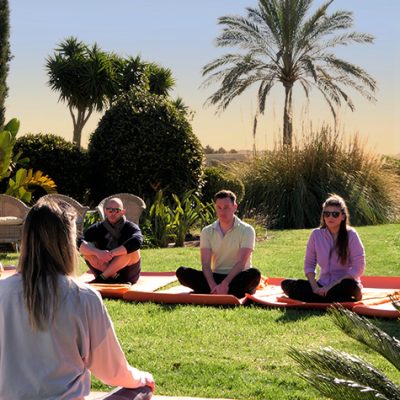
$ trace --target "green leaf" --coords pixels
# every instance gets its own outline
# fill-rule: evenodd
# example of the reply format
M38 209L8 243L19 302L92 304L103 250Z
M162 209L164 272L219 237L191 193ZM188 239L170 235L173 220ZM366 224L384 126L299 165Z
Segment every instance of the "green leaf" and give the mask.
M4 129L5 131L9 131L11 134L11 135L15 137L18 132L20 126L20 122L17 118L13 118L5 125Z

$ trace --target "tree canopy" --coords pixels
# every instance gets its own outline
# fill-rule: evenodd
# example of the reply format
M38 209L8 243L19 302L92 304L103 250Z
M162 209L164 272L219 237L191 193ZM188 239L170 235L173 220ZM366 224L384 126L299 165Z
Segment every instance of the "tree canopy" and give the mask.
M102 111L115 102L121 94L132 91L133 88L161 95L167 95L175 83L170 70L157 64L142 61L139 56L123 58L114 53L105 52L96 44L90 46L74 37L69 37L60 43L56 49L54 55L47 58L46 67L49 78L48 83L51 89L60 93L59 100L67 103L73 122L73 141L79 148L81 144L82 129L90 117L93 111Z
M372 43L374 38L368 34L347 31L353 26L353 16L351 12L342 10L329 14L328 9L334 0L326 1L311 14L310 10L314 0L259 0L256 8L247 8L247 16L224 16L219 18L219 24L223 26L222 33L216 38L216 46L221 47L238 48L239 52L226 54L205 65L203 69L203 76L208 76L203 85L207 86L216 82L220 83L219 89L209 97L207 103L218 106L218 111L223 111L233 100L254 84L258 84L258 113L264 114L266 106L266 99L275 83L282 83L285 93L283 120L283 144L292 145L292 94L294 83L299 82L307 98L311 89L316 87L328 104L336 121L336 107L346 104L352 111L356 108L346 89L351 88L369 100L375 100L373 94L376 88L376 82L367 72L360 67L337 57L332 51L335 47L358 43Z

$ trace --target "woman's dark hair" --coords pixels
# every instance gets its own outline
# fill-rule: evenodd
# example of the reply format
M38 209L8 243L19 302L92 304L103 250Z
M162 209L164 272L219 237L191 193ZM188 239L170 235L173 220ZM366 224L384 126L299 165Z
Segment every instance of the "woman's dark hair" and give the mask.
M322 207L320 227L322 228L326 228L323 212L327 206L331 206L340 207L341 213L346 217L341 221L337 238L336 243L336 248L341 264L343 265L346 263L348 255L348 228L350 225L350 215L346 204L343 198L335 194L331 194L329 198L324 202Z

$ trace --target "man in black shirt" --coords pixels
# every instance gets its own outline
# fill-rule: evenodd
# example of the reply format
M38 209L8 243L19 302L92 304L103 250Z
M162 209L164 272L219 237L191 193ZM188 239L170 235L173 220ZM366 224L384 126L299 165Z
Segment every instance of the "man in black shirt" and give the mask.
M143 237L139 227L125 217L126 210L124 209L122 201L118 198L110 198L105 204L105 220L91 225L85 232L79 243L79 251L84 257L91 271L95 274L96 278L88 283L136 283L139 278L140 272L140 248L143 242Z

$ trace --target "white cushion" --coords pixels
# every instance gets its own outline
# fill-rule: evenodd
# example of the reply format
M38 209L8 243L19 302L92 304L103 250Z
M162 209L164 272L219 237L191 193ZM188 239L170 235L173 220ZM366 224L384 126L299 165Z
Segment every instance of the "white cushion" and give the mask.
M8 216L4 217L0 217L0 225L20 225L23 223L23 219L18 217Z

